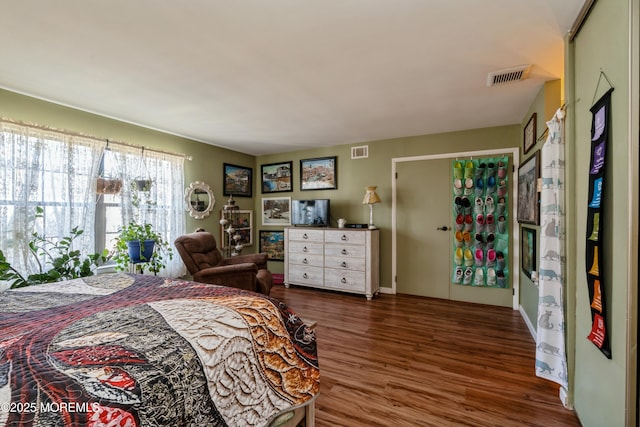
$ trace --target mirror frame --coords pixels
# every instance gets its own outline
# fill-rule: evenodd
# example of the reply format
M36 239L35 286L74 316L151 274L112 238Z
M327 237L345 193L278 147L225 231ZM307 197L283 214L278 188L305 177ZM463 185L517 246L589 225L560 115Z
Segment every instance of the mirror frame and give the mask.
M203 219L209 216L214 207L216 201L213 192L207 184L200 181L196 181L191 183L185 190L185 197L186 209L189 213L190 216L196 219ZM197 189L198 190L206 192L209 198L209 204L203 211L199 211L193 208L191 202L191 198Z

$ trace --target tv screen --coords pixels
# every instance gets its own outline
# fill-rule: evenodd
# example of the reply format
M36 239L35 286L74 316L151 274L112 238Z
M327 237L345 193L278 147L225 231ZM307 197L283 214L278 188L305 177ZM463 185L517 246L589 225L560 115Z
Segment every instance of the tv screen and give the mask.
M329 222L330 218L329 213L330 202L329 199L310 199L308 200L292 200L292 218L291 220L293 225L301 225L325 227L329 226Z

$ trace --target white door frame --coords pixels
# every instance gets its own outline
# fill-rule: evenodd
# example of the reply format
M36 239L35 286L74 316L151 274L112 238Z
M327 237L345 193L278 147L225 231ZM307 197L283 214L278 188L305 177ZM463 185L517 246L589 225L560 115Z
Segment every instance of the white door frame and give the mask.
M512 260L512 271L510 273L513 285L513 300L512 307L515 311L519 309L519 278L520 236L518 232L518 224L516 220L518 185L517 172L519 165L519 148L505 148L488 150L438 154L396 158L392 158L391 176L392 190L392 285L389 291L388 288L381 288L381 292L387 293L396 294L397 290L397 262L396 258L397 248L397 183L396 178L397 168L397 164L403 162L448 159L482 157L491 157L497 155L512 154L513 158L513 165L510 190L511 210L511 219L512 227L511 231L513 244L512 251L510 252Z

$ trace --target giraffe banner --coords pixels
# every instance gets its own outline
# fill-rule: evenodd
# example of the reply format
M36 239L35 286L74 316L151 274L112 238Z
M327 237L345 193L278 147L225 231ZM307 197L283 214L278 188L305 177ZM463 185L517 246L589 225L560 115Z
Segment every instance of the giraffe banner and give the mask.
M607 322L603 270L607 266L603 266L603 231L602 227L604 214L603 205L605 190L606 150L609 137L609 124L612 87L597 101L591 109L592 115L591 138L591 158L589 168L589 185L586 238L586 269L592 321L592 327L587 339L597 346L607 358L612 359Z

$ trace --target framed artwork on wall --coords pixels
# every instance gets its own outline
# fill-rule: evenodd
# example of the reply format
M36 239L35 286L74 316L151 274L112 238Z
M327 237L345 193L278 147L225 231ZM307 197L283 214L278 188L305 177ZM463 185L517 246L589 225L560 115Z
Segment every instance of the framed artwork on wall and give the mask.
M291 225L291 197L276 197L274 198L262 198L262 225Z
M307 159L300 160L300 190L314 190L337 189L337 157L330 157Z
M289 192L293 191L292 180L292 162L286 162L267 164L261 166L261 183L262 193L266 193Z
M267 253L268 260L273 261L284 261L284 231L280 230L281 231L260 230L259 235L259 253Z
M517 212L517 221L523 223L539 225L539 199L538 195L537 182L540 175L540 152L537 151L518 168L518 189Z
M536 143L536 139L537 135L536 136L537 129L536 131L537 121L537 113L534 112L528 122L524 129L523 134L524 143L523 144L523 154L527 154Z
M252 197L252 168L223 163L223 196L229 196Z
M252 231L253 223L253 210L237 210L233 216L231 216L233 223L228 225L233 227L235 231L234 235L236 234L240 236L240 238L237 243L241 244L246 247L253 245L253 235ZM229 247L228 235L225 231L225 227L220 224L220 234L222 236L222 244L220 245L223 250ZM220 219L224 219L224 213L221 209L220 214Z
M536 270L536 260L537 256L536 247L536 230L523 227L521 231L521 269L528 278L531 280L532 272Z

